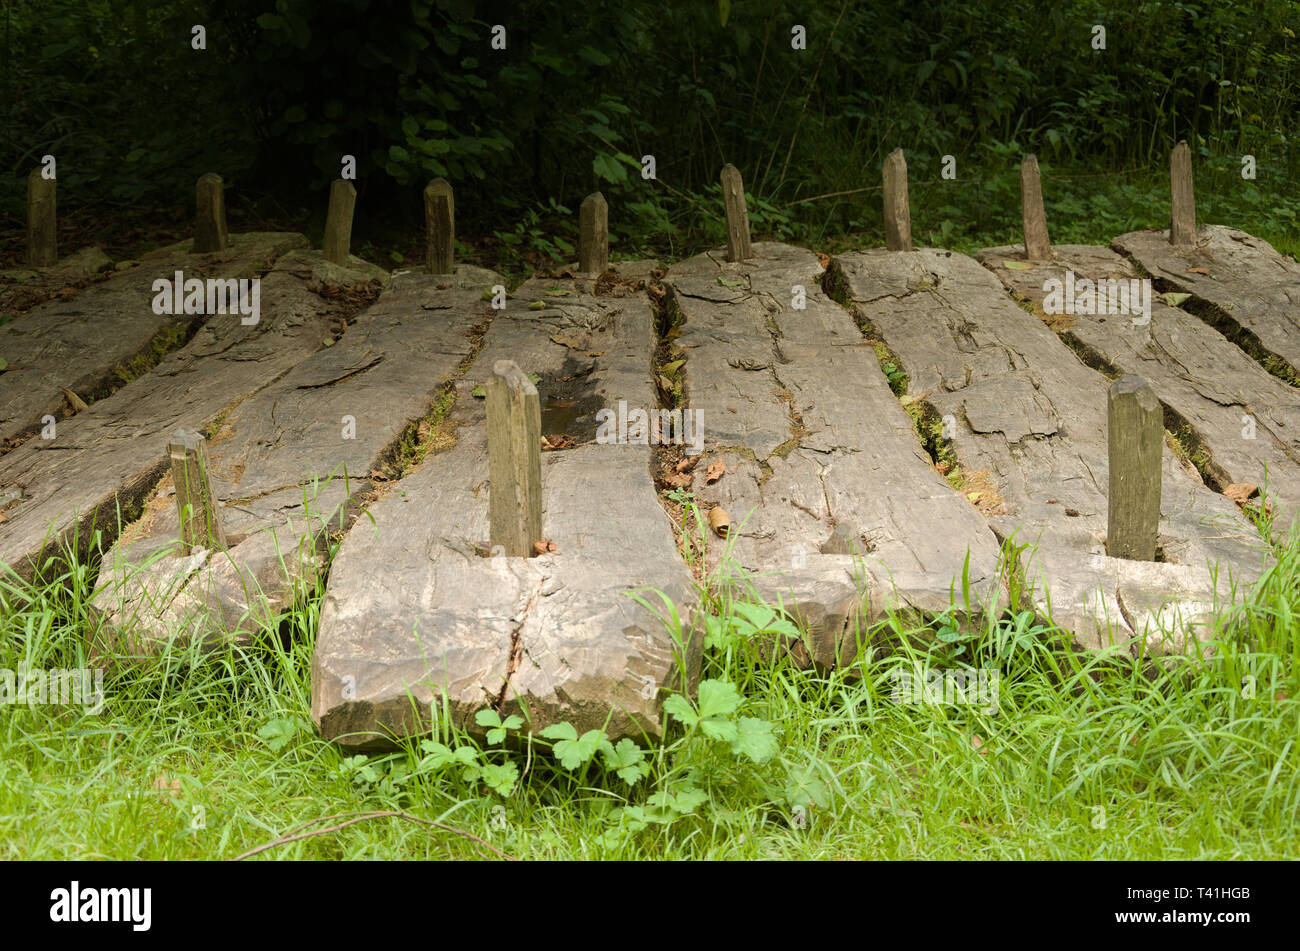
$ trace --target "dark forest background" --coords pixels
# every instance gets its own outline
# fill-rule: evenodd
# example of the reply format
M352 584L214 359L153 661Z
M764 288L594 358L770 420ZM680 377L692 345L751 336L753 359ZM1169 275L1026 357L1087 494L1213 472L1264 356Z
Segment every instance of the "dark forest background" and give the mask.
M676 255L722 240L719 168L729 160L745 174L755 233L822 246L880 243L880 163L895 145L907 151L917 240L958 248L1019 238L1018 159L1038 153L1054 240L1104 240L1125 229L1167 223L1167 150L1182 137L1194 148L1201 217L1253 230L1294 252L1300 201L1300 5L1288 0L1149 2L962 0L710 0L618 3L353 0L5 0L1 17L0 252L19 253L27 173L47 152L57 157L64 250L95 241L130 249L187 232L195 178L207 170L225 176L232 228L277 226L319 235L328 185L345 154L356 155L359 199L353 249L385 265L418 253L422 227L420 189L436 175L453 182L463 256L520 268L570 256L580 198L599 187L610 201L614 252ZM658 179L641 179L641 155L655 155ZM1243 154L1257 157L1258 179L1240 177ZM794 24L807 28L807 50L790 48ZM957 158L957 180L940 178L944 154ZM507 49L490 48L495 23L507 27ZM206 27L206 51L190 48L193 25ZM1093 49L1093 26L1106 29L1106 49Z

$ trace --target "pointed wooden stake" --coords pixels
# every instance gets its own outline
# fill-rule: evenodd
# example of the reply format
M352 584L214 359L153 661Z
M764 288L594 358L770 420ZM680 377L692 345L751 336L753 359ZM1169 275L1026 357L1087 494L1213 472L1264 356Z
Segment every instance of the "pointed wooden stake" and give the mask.
M903 150L897 147L886 159L883 165L884 219L887 250L894 251L909 251L913 249L908 195L907 170Z
M228 235L224 202L223 181L221 176L214 173L206 173L199 178L196 185L196 229L193 249L193 253L205 253L223 250L228 246Z
M180 538L188 555L200 549L216 551L226 549L226 540L210 479L204 437L194 430L177 430L167 445L181 526Z
M723 167L720 177L722 186L726 219L728 250L727 261L738 262L752 257L749 226L743 183L739 170L733 165L729 163Z
M1181 140L1171 152L1170 168L1171 186L1171 211L1170 244L1183 246L1196 244L1196 220L1194 190L1190 148L1185 140Z
M350 238L356 198L356 188L348 181L339 179L332 182L322 247L323 255L327 261L342 266L348 265L350 254Z
M1037 157L1031 154L1024 158L1021 167L1022 216L1026 258L1030 260L1047 260L1051 258L1051 248L1041 189L1041 178Z
M51 267L57 263L56 201L56 180L42 177L42 170L39 166L30 173L28 180L27 252L27 264L32 267Z
M608 268L608 205L602 193L598 191L586 197L580 207L580 239L579 270L584 273L603 274Z
M429 183L424 192L427 236L427 266L431 274L448 275L454 273L454 195L452 187L445 179L437 178Z
M1109 476L1107 552L1111 557L1150 561L1155 559L1161 504L1161 470L1164 436L1162 407L1149 384L1139 376L1125 375L1112 383L1108 391L1108 464Z
M535 554L534 542L542 540L542 500L540 467L541 427L539 394L533 383L513 361L499 360L493 364L493 373L486 386L490 489L489 493L490 547L503 546L506 556L529 557Z

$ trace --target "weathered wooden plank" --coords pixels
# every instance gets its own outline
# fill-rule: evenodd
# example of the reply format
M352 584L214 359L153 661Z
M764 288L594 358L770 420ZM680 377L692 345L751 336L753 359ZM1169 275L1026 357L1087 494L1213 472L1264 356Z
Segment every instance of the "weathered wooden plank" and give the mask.
M909 419L889 389L873 351L844 309L831 302L818 285L821 269L813 253L779 244L759 243L750 262L720 265L708 254L673 265L665 279L685 320L677 343L685 359L686 407L703 414L705 458L695 466L693 492L706 506L719 505L728 513L733 527L725 545L716 539L706 558L713 569L730 560L739 584L773 603L792 604L812 632L814 662L828 666L851 660L857 646L855 627L895 607L940 612L962 598L962 575L966 571L974 610L996 601L997 541L974 507L946 484L923 451ZM707 465L719 459L726 465L724 477L710 485Z
M1107 612L1123 587L1154 576L1137 562L1105 556L1107 502L1106 377L1084 365L1042 321L1013 304L993 275L966 256L936 249L904 254L870 252L841 255L832 262L834 284L844 290L860 320L878 332L908 375L908 395L930 406L951 434L951 445L966 485L980 494L980 503L997 535L1033 546L1026 559L1027 574L1036 585L1040 608L1087 645L1152 643L1159 612ZM1257 575L1264 555L1256 534L1230 501L1205 487L1199 477L1166 452L1162 463L1161 556L1184 582L1165 593L1185 598L1205 579L1204 566L1212 561L1241 579ZM1213 588L1201 600L1214 600Z
M1170 165L1171 193L1171 221L1169 239L1171 244L1177 246L1190 246L1195 244L1197 239L1195 201L1190 147L1184 139L1179 142L1171 152Z
M430 411L442 387L472 350L475 326L491 313L481 291L503 279L491 272L463 265L454 279L401 271L376 303L355 317L345 334L330 347L318 351L226 413L210 444L208 469L231 543L225 551L197 562L176 550L177 509L166 501L174 483L164 479L121 541L105 558L95 599L108 628L123 651L138 656L201 637L203 644L246 643L262 622L289 603L299 585L314 581L323 527L346 528L358 512L357 502L376 491L403 440L415 437L417 423ZM257 579L257 588L246 590L237 583L240 577ZM289 257L291 269L299 258L320 262L300 252Z
M55 439L32 438L0 459L0 495L17 488L21 498L5 510L6 520L0 524L0 563L29 579L40 564L74 542L83 555L94 545L106 549L119 531L119 511L127 521L167 468L167 440L178 427L203 431L228 410L321 347L344 308L310 291L305 280L276 269L262 279L260 321L246 325L238 314L217 315L205 323L185 346L165 357L152 370L59 425ZM168 539L178 537L174 525Z
M893 251L909 251L913 249L912 240L906 162L902 148L897 148L886 157L882 167L885 235L887 249Z
M603 194L598 191L586 197L580 207L580 243L579 268L581 272L589 274L603 274L609 267L608 235L608 206Z
M27 234L26 263L31 267L53 267L58 261L57 244L56 196L57 183L56 179L43 177L42 168L32 169L28 179Z
M514 361L498 360L486 384L490 490L490 543L493 550L499 546L511 557L532 557L535 543L542 540L541 483L541 417L537 389Z
M0 270L0 314L12 319L59 294L66 298L74 295L114 263L99 247L89 246L68 255L49 268L17 268Z
M207 253L223 251L228 247L228 233L224 201L224 186L222 177L214 173L205 173L196 182L196 228L193 246L193 253Z
M445 179L436 178L426 186L424 194L427 240L426 262L429 272L436 275L450 275L455 271L454 254L454 195L452 187Z
M1032 260L1045 260L1051 257L1052 252L1046 220L1041 188L1041 176L1036 156L1031 154L1021 162L1021 176L1022 218L1026 257Z
M332 264L347 266L350 258L350 241L353 217L356 201L356 188L348 181L339 178L332 183L330 193L322 249L324 258Z
M1108 491L1107 553L1113 557L1154 562L1157 548L1161 485L1161 461L1164 444L1164 433L1161 406L1148 382L1137 376L1127 375L1113 382L1108 389Z
M312 710L323 735L349 746L380 745L387 736L424 732L444 701L454 722L475 731L475 710L527 711L531 730L566 720L581 730L603 727L612 737L659 734L662 688L677 676L673 640L661 619L630 596L639 588L661 590L684 611L692 598L691 580L649 476L649 446L595 443L595 410L625 401L636 408L655 405L647 367L654 346L653 313L644 295L614 298L575 293L576 283L533 280L526 283L494 318L479 354L458 384L451 419L456 445L431 457L368 509L368 518L346 537L332 565L313 662ZM471 395L504 357L539 378L544 434L566 432L580 441L576 447L542 454L545 533L555 549L533 558L490 557L487 428L484 401ZM688 639L685 663L690 680L698 669L698 641Z
M1152 291L1148 316L1129 293L1130 314L1110 314L1108 294L1102 297L1106 307L1075 307L1073 314L1048 314L1043 310L1050 288L1086 279L1098 286L1107 281L1135 282L1140 277L1130 261L1107 248L1081 245L1061 245L1055 249L1056 261L1025 268L1018 247L987 248L976 256L1016 295L1094 367L1147 378L1170 414L1169 425L1210 485L1219 491L1232 484L1251 483L1264 489L1281 516L1280 525L1288 524L1300 509L1300 392L1271 375L1215 329L1181 308L1171 307Z
M1300 262L1279 253L1267 242L1230 227L1208 225L1200 230L1196 246L1178 247L1171 245L1160 231L1135 231L1116 238L1111 247L1135 260L1158 284L1158 289L1191 294L1210 309L1197 313L1268 366L1286 371L1293 382L1300 377L1300 282Z
M186 241L142 257L138 266L90 287L77 296L40 305L0 328L0 355L8 365L0 375L0 444L42 428L42 417L51 416L62 422L69 409L61 388L67 387L87 401L105 396L133 375L132 363L143 357L155 357L184 341L204 316L154 313L154 282L159 279L174 280L178 270L185 278L240 279L261 271L287 251L307 244L301 235L286 233L237 234L226 251L195 260Z
M751 256L751 243L746 201L741 173L734 165L727 163L721 171L720 176L723 195L727 235L727 259L733 262L744 260Z

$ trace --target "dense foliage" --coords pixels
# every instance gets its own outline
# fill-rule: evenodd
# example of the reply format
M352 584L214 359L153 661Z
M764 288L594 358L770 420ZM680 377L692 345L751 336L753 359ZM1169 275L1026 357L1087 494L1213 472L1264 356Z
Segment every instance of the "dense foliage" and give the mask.
M7 107L0 120L7 227L19 226L24 176L44 153L58 156L64 208L83 202L178 204L202 171L219 170L242 196L273 194L284 209L319 204L345 153L355 155L364 214L407 228L417 223L419 185L443 175L457 186L457 214L467 232L524 231L525 215L567 210L595 186L606 191L623 234L672 236L707 225L695 204L715 192L719 166L733 161L745 174L759 230L796 227L820 234L875 228L879 199L874 191L809 202L804 199L877 185L881 157L896 145L906 149L923 227L968 229L994 196L1000 213L1014 211L1014 163L1027 151L1063 174L1161 169L1173 141L1186 137L1206 164L1231 172L1244 152L1258 156L1263 205L1282 206L1300 167L1296 136L1300 115L1300 6L1287 0L1114 3L1097 0L815 0L735 0L593 4L467 0L4 0L1 76ZM935 191L944 154L956 156L959 188ZM643 155L655 156L657 180L641 178ZM190 46L194 24L206 27L206 50ZM795 25L806 28L806 49L791 48ZM505 49L492 48L496 24L505 26ZM1105 27L1105 49L1096 49L1096 26Z

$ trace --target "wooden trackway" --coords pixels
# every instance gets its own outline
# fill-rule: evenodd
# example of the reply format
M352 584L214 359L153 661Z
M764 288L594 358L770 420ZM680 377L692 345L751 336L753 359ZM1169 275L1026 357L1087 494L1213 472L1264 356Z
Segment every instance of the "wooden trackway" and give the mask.
M977 511L941 478L917 441L910 420L890 390L873 351L846 311L825 296L819 284L821 267L812 251L760 242L747 262L723 263L720 255L702 254L672 267L665 280L684 322L677 345L683 355L688 407L703 412L706 457L694 470L693 492L707 505L721 505L733 524L726 546L715 540L708 557L712 568L725 558L744 572L740 588L752 587L770 603L795 603L811 635L812 660L829 666L853 658L863 622L878 620L887 608L944 611L961 591L964 571L975 608L996 600L997 541ZM727 475L710 486L707 464L723 461ZM794 308L795 288L802 288L804 309ZM858 615L865 598L867 617Z
M312 713L323 735L359 749L429 729L437 716L474 731L477 711L523 714L533 730L562 720L618 738L657 735L666 690L696 682L702 649L697 586L655 479L686 489L709 520L700 571L705 583L784 607L808 632L794 659L827 667L851 660L872 624L896 610L921 619L955 611L962 622L1004 608L1004 558L1038 608L1087 647L1178 654L1203 637L1215 608L1260 574L1267 554L1257 530L1223 489L1262 484L1280 528L1300 509L1300 353L1294 307L1300 300L1300 267L1242 231L1196 227L1186 146L1172 163L1178 246L1163 232L1133 232L1106 248L1049 245L1037 160L1025 159L1022 189L1032 260L1019 248L990 248L978 257L912 247L903 153L892 153L884 170L889 249L842 254L824 268L812 251L750 240L740 171L722 170L729 245L659 271L640 261L607 272L608 206L599 193L582 202L581 273L529 279L500 309L501 277L454 262L454 197L444 181L425 189L429 267L390 276L347 254L355 189L334 183L325 256L296 235L236 235L224 250L196 256L187 242L32 310L0 330L1 447L22 442L0 457L0 564L31 580L68 547L104 554L91 606L101 620L93 645L140 659L183 644L246 643L320 577L328 540L340 542L326 585L313 661ZM151 313L153 279L264 274L259 323L245 326L236 314L178 318ZM1190 296L1175 307L1154 298L1149 322L1113 314L1044 314L1048 278L1142 278ZM699 422L703 456L681 473L678 448L598 438L598 411L680 409ZM221 181L206 175L196 188L201 240L217 248L225 242ZM178 333L189 342L114 392L116 370ZM29 288L77 284L103 265L93 257L37 273ZM171 470L199 511L187 515L184 542L167 453L205 468ZM533 558L493 549L509 528L513 552L538 522ZM485 384L509 378L515 399L484 404ZM359 286L378 281L379 297L356 314ZM30 435L47 415L61 416L52 440ZM6 286L0 302L34 299ZM61 388L95 399L82 409Z
M262 271L282 255L307 243L301 235L284 233L238 234L225 251L196 255L189 252L192 242L184 242L142 257L138 265L65 300L54 300L38 306L0 328L0 354L9 366L0 376L0 447L13 437L39 430L46 415L63 420L69 405L62 388L68 388L85 401L107 394L121 382L113 372L150 350L157 335L168 329L185 334L198 323L193 315L154 314L152 283L159 278L173 279L178 270L188 278L245 278ZM218 315L219 320L229 320L231 315Z
M177 549L178 513L169 495L170 480L164 480L140 519L105 560L95 601L131 653L155 652L170 632L219 631L240 642L286 606L298 582L315 576L325 526L347 527L357 512L348 503L367 494L404 432L428 412L440 389L471 350L474 325L483 318L482 290L501 280L495 273L464 267L454 278L400 273L376 303L359 315L338 342L305 358L282 377L234 407L214 435L208 451L212 481L228 539L229 549L197 560Z
M105 534L101 545L115 538L120 518L129 519L163 474L167 439L178 426L204 430L235 405L268 384L321 347L345 312L343 306L324 299L312 290L312 281L292 261L282 257L262 280L260 322L245 326L237 313L209 318L185 346L169 355L145 375L58 424L55 439L32 438L0 458L0 491L6 499L0 531L0 563L9 565L22 577L31 578L40 564L74 541L84 555L96 530ZM152 295L147 285L134 284L134 305L119 304L122 313L148 310Z
M1134 279L1139 276L1131 262L1108 248L1067 244L1056 247L1054 261L1026 263L1019 248L991 248L977 255L1016 296L1036 307L1036 313L1095 368L1141 376L1151 383L1170 417L1167 428L1183 438L1208 482L1219 491L1230 485L1248 483L1264 488L1288 523L1300 507L1300 391L1276 378L1206 322L1153 294L1149 324L1143 316L1084 314L1049 316L1042 311L1045 280L1065 280L1067 269L1079 280Z
M1294 381L1300 368L1300 263L1277 252L1269 243L1239 230L1222 226L1207 226L1199 231L1197 244L1183 248L1169 244L1167 231L1141 231L1124 234L1114 240L1113 247L1132 258L1163 286L1159 289L1190 293L1210 308L1201 315L1248 348L1287 367Z
M1107 644L1118 625L1137 637L1157 628L1155 616L1130 604L1160 602L1167 593L1211 603L1216 593L1206 566L1211 562L1231 567L1243 578L1258 574L1262 552L1258 537L1230 500L1210 490L1169 452L1163 455L1163 499L1160 540L1166 562L1185 567L1181 573L1166 565L1109 558L1105 554L1107 503L1106 377L1087 367L1042 321L1010 302L996 278L969 256L930 249L900 253L872 251L842 255L833 261L832 282L845 290L859 319L881 336L909 376L909 395L932 406L939 417L948 419L952 445L967 481L978 488L989 523L1001 538L1035 546L1027 573L1042 595L1056 598L1053 614L1087 643ZM1121 583L1132 588L1127 599L1117 592ZM1182 580L1173 590L1167 588L1172 576Z
M637 588L657 589L686 611L694 590L650 478L651 449L646 445L595 444L594 408L626 401L632 406L654 407L654 392L647 370L655 339L653 310L643 292L621 298L580 292L576 282L534 278L525 283L491 322L480 352L458 383L448 433L456 442L392 486L368 511L371 520L349 533L333 563L314 658L312 709L324 735L360 747L428 727L429 704L438 689L455 724L474 728L472 713L485 707L523 715L536 726L567 720L581 731L603 727L612 736L657 735L662 688L679 679L672 637L658 616L630 596ZM491 557L488 526L487 429L484 401L473 396L500 359L510 359L536 377L544 406L543 436L577 435L582 445L542 455L543 533L555 549L535 558Z

